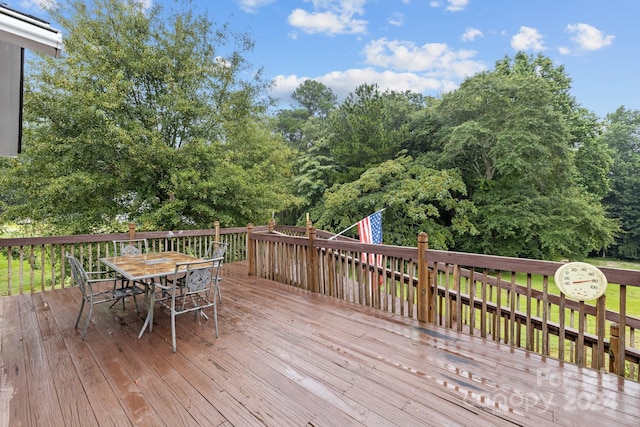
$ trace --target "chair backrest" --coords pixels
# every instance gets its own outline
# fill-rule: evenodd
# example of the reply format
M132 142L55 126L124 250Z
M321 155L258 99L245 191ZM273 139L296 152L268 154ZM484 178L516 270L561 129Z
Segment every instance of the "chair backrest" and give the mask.
M143 254L148 252L148 243L146 239L128 239L124 240L113 240L114 248L114 252L116 256L125 256Z
M205 254L205 258L209 259L220 258L224 258L224 256L228 246L228 243L219 242L213 241L209 246Z
M219 278L219 271L223 262L223 258L214 258L210 259L189 262L177 263L175 273L176 277L184 273L184 288L187 293L196 293L208 290ZM178 282L174 280L174 286Z
M88 275L79 260L70 254L66 252L65 257L68 261L70 265L72 278L75 283L81 290L82 294L86 297L92 293L89 282Z

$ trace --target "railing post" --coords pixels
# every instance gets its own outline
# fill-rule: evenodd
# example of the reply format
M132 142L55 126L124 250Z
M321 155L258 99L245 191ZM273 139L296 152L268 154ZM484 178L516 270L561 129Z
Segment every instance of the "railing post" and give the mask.
M248 224L247 229L247 250L248 272L248 276L256 276L255 255L255 242L251 239L251 235L253 230L253 224Z
M219 221L215 221L214 224L214 241L216 242L220 242L220 223Z
M307 232L309 241L309 245L307 255L307 277L309 281L309 289L313 292L318 293L319 289L318 284L318 265L317 252L314 247L314 243L316 236L316 229L313 227L308 227Z
M266 277L272 280L277 280L276 274L277 270L276 265L276 257L275 253L276 243L270 241L266 243L266 261L268 268L267 276ZM274 233L275 229L275 220L276 219L272 218L267 225L267 229L269 233Z
M598 338L596 348L596 357L592 356L592 366L596 369L601 370L605 368L604 342L605 336L606 308L606 295L602 295L596 302L596 333Z
M619 325L616 323L612 323L610 326L610 331L609 354L609 372L619 375L621 374L618 371L618 364L617 362L619 358ZM621 375L624 376L624 371Z
M428 247L428 235L422 231L418 236L418 320L422 322L433 323L434 321L433 292L430 285L428 265L426 258L426 254Z
M135 231L136 226L135 223L129 223L129 239L134 240L132 239L136 239L135 238L136 229Z

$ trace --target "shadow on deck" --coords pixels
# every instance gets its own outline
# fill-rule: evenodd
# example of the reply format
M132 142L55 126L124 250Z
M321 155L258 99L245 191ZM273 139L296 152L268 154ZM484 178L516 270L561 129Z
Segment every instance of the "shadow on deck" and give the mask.
M214 338L212 320L195 323L190 315L178 319L178 353L172 353L169 315L157 310L153 332L136 339L142 323L130 302L125 311L98 305L85 342L73 327L79 303L79 290L74 288L0 298L0 426L27 425L132 425L317 426L381 425L385 426L458 425L466 426L527 425L640 425L640 384L478 338L246 275L246 263L236 263L225 266L219 310L220 337Z

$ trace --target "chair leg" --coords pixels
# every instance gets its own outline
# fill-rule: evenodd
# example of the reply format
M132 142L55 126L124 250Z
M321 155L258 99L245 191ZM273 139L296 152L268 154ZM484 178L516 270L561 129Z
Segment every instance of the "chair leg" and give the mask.
M174 312L172 312L171 315L171 320L172 336L172 340L173 352L175 353L177 348L176 343L176 336L175 317L176 317Z
M86 322L84 328L84 329L81 335L81 339L84 340L89 326L92 314L93 308L93 304L90 304L89 306L89 310Z
M217 309L217 304L214 303L213 307L214 309L214 317L215 333L215 337L218 338L218 328ZM215 299L214 300L215 302Z
M77 330L79 322L84 308L85 302L84 298L83 297L81 304L80 310L77 317L74 328L75 327Z
M136 313L139 313L140 312L135 293L134 292L133 297Z
M124 281L122 281L121 287L124 288L129 285L129 283L127 280L126 286ZM123 305L122 309L125 310L125 299L124 297L120 299L122 299L122 307Z
M218 283L216 281L215 289L216 293L217 293L220 304L222 302L221 297L221 293L220 288Z

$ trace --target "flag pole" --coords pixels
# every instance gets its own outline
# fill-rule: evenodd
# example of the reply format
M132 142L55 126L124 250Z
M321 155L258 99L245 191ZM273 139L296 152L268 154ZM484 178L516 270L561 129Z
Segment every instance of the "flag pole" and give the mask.
M332 240L336 238L346 232L355 227L360 221L358 221L350 226L339 233L334 235L335 236L331 236L328 240ZM376 214L377 213L382 212L387 208L383 208L383 209L377 211L373 213L366 217L364 218L367 218L371 216Z

